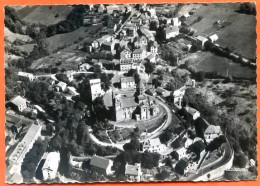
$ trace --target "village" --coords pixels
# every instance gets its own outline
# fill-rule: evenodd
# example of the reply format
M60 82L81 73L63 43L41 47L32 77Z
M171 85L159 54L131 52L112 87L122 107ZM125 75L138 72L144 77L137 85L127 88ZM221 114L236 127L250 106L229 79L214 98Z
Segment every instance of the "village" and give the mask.
M92 36L83 40L76 48L74 55L69 52L59 51L51 55L59 55L63 57L47 57L36 60L32 63L33 71L18 71L18 88L21 87L21 94L12 96L6 103L6 182L11 183L29 183L119 181L127 181L132 182L166 180L171 181L210 181L227 179L230 172L240 172L256 166L256 161L251 158L242 169L233 166L234 156L234 150L226 133L226 129L218 123L212 123L205 118L203 113L187 101L187 93L203 86L201 78L205 78L205 74L197 73L185 66L184 59L194 53L206 51L213 54L217 54L233 63L240 63L249 68L256 68L255 59L247 57L217 44L219 37L215 32L209 35L197 35L195 29L185 24L196 13L196 9L192 9L184 14L168 17L162 14L163 5L150 5L146 4L134 5L85 5L84 24L87 27L101 26ZM230 75L224 76L209 73L206 78L215 77L231 83L235 81ZM166 45L173 45L175 52L167 52ZM56 62L56 69L47 65L53 59L59 59L53 62L52 67ZM216 24L223 24L218 19Z

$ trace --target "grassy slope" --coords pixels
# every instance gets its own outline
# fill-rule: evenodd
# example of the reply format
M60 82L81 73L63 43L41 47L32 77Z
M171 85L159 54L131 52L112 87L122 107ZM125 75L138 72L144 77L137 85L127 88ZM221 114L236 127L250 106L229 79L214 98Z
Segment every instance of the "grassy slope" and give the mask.
M255 56L256 42L256 31L255 33L256 20L253 15L240 14L235 12L239 7L239 3L232 3L228 4L210 4L207 6L201 6L197 11L193 17L192 15L189 21L190 23L194 20L199 16L201 16L204 18L199 22L191 26L198 30L198 34L203 33L207 35L216 33L219 37L217 43L221 45L235 48L235 51L243 54L244 56L252 58ZM213 23L218 20L222 23L226 21L232 24L226 27L219 30L217 28L213 27Z
M38 6L27 6L17 11L18 16L24 21L31 23L41 24L46 25L46 26L55 24L66 19L68 15L71 11L73 8L74 7L63 5L55 5L51 6L45 5ZM60 15L57 17L55 17L56 14Z
M243 66L240 64L232 62L226 58L220 57L216 55L209 52L199 52L195 53L191 56L192 57L187 58L189 62L189 66L193 68L193 69L197 71L201 71L210 72L215 71L220 75L226 75L228 70L228 74L233 76L233 77L254 78L256 77L256 73L255 70L249 67L245 66Z
M4 27L4 31L5 37L8 41L12 43L16 40L20 40L25 42L29 42L32 41L32 37L31 39L28 35L24 35L11 32L7 27Z

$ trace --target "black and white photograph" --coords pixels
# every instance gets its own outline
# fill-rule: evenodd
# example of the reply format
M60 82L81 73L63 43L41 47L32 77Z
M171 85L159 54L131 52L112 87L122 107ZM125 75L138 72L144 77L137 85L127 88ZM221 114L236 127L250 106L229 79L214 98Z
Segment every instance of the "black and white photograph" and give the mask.
M6 166L5 175L6 183L81 183L104 182L209 181L224 181L257 180L257 137L256 52L256 3L237 3L179 3L157 4L112 4L44 5L15 5L5 6L4 28L5 54L5 162Z

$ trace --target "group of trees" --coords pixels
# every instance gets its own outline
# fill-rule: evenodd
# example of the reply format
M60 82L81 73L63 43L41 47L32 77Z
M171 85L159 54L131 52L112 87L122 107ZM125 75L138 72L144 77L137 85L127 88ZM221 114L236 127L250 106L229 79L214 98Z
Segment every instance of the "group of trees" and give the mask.
M21 167L21 173L23 177L23 181L26 182L32 182L33 177L34 177L37 166L41 158L46 150L48 146L48 142L47 141L43 141L39 139L34 144L31 150L26 154Z
M254 3L249 3L250 2L246 3L241 3L240 7L239 8L238 12L246 14L256 15L256 7Z
M76 5L78 6L74 6L73 10L71 11L66 20L60 22L54 25L51 25L47 27L46 32L46 36L49 37L58 34L66 33L71 32L83 25L84 15L85 9L83 5Z

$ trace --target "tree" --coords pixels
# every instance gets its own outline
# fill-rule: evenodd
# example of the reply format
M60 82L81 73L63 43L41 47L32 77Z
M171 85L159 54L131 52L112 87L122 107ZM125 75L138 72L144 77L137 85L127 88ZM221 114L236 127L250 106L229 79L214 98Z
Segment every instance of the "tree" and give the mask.
M160 141L163 143L165 143L171 139L172 137L172 133L167 130L160 136Z
M159 180L164 180L170 176L170 173L168 171L164 170L161 171L161 172L156 175L156 178Z
M152 169L154 167L158 167L159 163L160 155L157 153L151 153L147 151L146 151L142 154L141 163L141 164L143 168Z
M172 148L176 149L180 147L181 146L181 142L179 138L176 139L176 140L172 142L171 147L172 145Z
M222 144L226 142L226 140L224 136L222 135L218 137L213 140L207 145L206 149L207 151L211 151L211 152L221 147Z
M161 86L161 84L159 80L157 79L159 78L156 78L152 79L152 85L156 88L160 86Z
M148 61L148 62L145 63L145 71L147 74L151 74L154 70L155 69L155 65Z
M234 160L233 161L234 165L239 167L240 168L245 168L245 167L247 163L247 158L242 152L238 152L240 153L235 154Z

